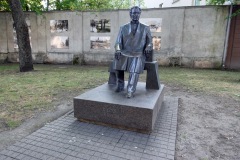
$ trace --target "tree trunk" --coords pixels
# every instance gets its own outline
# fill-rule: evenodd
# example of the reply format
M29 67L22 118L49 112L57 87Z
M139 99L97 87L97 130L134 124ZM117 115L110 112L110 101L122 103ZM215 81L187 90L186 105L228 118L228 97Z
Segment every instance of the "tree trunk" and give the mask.
M26 22L25 20L25 16L22 10L22 6L21 5L20 0L8 0L9 5L11 9L13 19L15 28L16 30L18 47L19 49L19 62L20 72L32 71L33 69L32 55L30 43L28 27Z
M49 0L47 0L47 6L46 11L49 11Z

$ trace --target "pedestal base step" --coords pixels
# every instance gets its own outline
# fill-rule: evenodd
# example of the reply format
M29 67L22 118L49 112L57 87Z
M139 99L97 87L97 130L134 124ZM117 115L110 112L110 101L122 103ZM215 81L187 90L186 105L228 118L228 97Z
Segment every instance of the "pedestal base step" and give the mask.
M145 132L149 133L153 130L155 122L162 104L164 96L164 85L161 85L159 90L146 89L146 84L143 82L138 82L137 89L135 93L133 98L129 99L125 97L125 91L118 93L114 92L114 86L109 85L106 83L74 98L74 116L78 119L82 121L93 122L99 124L103 124L121 128L128 129L141 132Z

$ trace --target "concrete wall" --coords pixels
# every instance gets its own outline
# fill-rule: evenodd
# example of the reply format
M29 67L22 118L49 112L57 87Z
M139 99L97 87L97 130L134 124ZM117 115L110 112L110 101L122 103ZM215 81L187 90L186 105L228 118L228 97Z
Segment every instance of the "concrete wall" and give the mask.
M0 28L1 32L0 37L0 63L5 62L7 60L8 52L8 41L7 32L6 17L6 13L2 13L1 15L0 13L0 22L4 22L2 23L0 23Z
M220 66L222 62L222 60L226 30L226 21L225 17L227 17L227 10L224 8L215 9L209 8L204 9L204 16L203 16L202 8L194 8L196 9L190 8L186 9L184 14L185 16L185 20L183 24L182 45L182 62L184 65L198 67L203 67L210 68Z
M36 63L67 63L71 64L75 62L91 64L107 64L114 56L114 45L118 31L120 26L130 21L128 10L116 10L118 11L95 12L76 12L66 11L44 12L43 15L37 15L31 12L26 12L27 16L30 20L31 26L31 37L33 58ZM162 18L162 31L157 33L153 32L152 36L161 36L161 51L154 51L154 60L158 61L160 65L180 65L190 67L211 68L220 67L222 60L226 28L227 23L226 18L228 14L228 6L224 6L217 9L215 7L207 6L203 7L182 7L155 9L147 9L142 11L141 18ZM12 21L11 14L7 12L0 12L0 28L2 32L0 35L0 62L8 61L11 62L18 62L18 54L16 50L13 46L13 40ZM90 32L90 19L110 19L111 27L111 32L105 33L96 33ZM111 44L110 49L104 49L98 50L90 48L90 36L109 36L111 39ZM69 49L61 49L51 48L50 42L52 36L69 36ZM68 20L68 31L60 33L50 33L50 20Z

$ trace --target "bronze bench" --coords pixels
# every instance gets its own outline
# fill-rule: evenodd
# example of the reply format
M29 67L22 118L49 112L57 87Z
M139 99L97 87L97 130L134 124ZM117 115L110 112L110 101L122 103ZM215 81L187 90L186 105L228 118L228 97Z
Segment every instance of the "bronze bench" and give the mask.
M156 90L160 89L160 84L158 70L158 65L157 61L150 61L152 62L146 61L148 62L145 62L144 70L148 71L147 72L146 85L146 89L156 89ZM108 84L111 85L116 85L117 80L116 77L115 71L112 66L112 62L113 63L112 61L109 66L109 70L108 71L110 72L109 77Z

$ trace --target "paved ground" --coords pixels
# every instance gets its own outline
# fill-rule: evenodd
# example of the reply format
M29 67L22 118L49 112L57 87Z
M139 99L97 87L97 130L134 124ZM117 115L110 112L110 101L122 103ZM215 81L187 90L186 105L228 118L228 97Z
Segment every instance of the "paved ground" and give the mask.
M146 134L129 131L103 126L80 122L75 118L73 116L73 111L48 124L15 144L0 152L0 160L9 160L14 159L27 160L44 159L48 160L57 159L72 160L76 159L97 160L118 160L122 159L137 160L174 160L177 123L178 99L173 97L165 97L164 104L160 112L154 131L150 134Z

